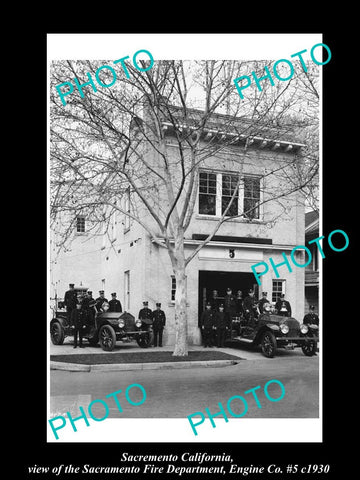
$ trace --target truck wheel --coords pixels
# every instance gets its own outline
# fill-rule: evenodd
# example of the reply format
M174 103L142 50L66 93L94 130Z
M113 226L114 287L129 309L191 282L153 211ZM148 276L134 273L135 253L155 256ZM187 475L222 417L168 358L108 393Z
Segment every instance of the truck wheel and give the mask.
M151 344L153 339L153 335L151 331L147 331L146 333L140 334L138 335L136 339L138 344L141 348L148 348Z
M116 342L116 335L114 329L109 325L102 325L99 331L99 341L101 348L105 351L111 351L114 349Z
M315 355L316 351L316 342L312 341L308 342L307 342L301 347L304 354L304 355L308 356L312 356Z
M271 358L274 357L275 353L276 353L277 345L276 339L273 333L269 331L265 331L262 335L261 340L261 348L262 352L267 358Z
M61 322L56 321L51 324L50 329L51 340L54 345L62 345L64 341L65 335L64 329L60 323Z

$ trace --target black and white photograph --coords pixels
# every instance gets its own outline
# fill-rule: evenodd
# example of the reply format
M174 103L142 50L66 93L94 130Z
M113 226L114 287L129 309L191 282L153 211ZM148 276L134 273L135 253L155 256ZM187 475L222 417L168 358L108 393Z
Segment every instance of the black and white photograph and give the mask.
M321 127L322 71L331 60L331 49L318 34L237 36L238 55L233 41L223 36L205 35L195 47L194 36L184 36L184 42L177 42L177 35L118 36L117 51L101 48L101 57L82 49L79 35L73 52L49 35L49 177L49 359L48 442L135 441L140 427L143 441L230 442L321 441L322 349L322 304L321 265L326 251L339 256L349 245L348 235L340 228L321 233ZM217 40L216 56L210 45ZM89 40L101 42L95 34Z

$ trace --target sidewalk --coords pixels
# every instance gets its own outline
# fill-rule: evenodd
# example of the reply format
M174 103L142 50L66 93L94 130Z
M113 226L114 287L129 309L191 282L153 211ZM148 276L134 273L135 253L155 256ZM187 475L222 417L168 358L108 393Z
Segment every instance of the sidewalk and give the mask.
M219 360L182 361L172 362L120 363L109 364L108 363L91 365L67 362L54 361L50 360L50 369L74 371L90 371L95 370L110 371L155 369L174 368L182 368L215 366L219 367L233 365L243 360L259 356L259 352L252 352L247 350L232 348L214 348L204 349L204 347L196 345L190 345L188 348L189 352L193 351L222 352L236 357L239 359ZM99 356L103 354L121 353L125 356L129 354L139 352L143 354L147 352L173 352L175 346L171 345L160 347L150 347L147 349L139 348L135 342L117 342L116 346L112 352L104 352L99 346L95 347L90 346L86 341L84 342L85 348L73 348L73 341L71 337L67 337L62 345L54 345L50 342L49 354L59 356L63 355L70 356L74 356L74 361L76 356L84 354L89 354Z

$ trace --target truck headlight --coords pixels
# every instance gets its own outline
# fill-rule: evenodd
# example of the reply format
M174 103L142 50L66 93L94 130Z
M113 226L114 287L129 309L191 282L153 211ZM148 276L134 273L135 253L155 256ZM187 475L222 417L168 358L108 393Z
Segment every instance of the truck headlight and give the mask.
M300 330L302 334L306 334L308 331L309 330L307 325L305 324L301 324L300 326Z
M289 331L289 327L288 325L283 323L283 324L280 325L280 329L283 334L287 334Z
M140 328L142 324L141 320L137 320L135 323L136 327L139 328Z
M125 323L123 319L120 319L119 322L119 327L122 328L125 326Z

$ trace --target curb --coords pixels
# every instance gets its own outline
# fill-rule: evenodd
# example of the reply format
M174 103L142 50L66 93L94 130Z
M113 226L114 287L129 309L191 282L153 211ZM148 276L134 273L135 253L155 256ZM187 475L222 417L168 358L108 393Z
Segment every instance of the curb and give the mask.
M93 365L69 363L66 362L50 361L50 370L79 371L85 372L96 371L120 371L143 370L172 369L199 367L221 367L239 364L241 359L237 360L231 359L233 360L220 360L198 361L172 362L165 362L135 363L111 364L97 364Z

